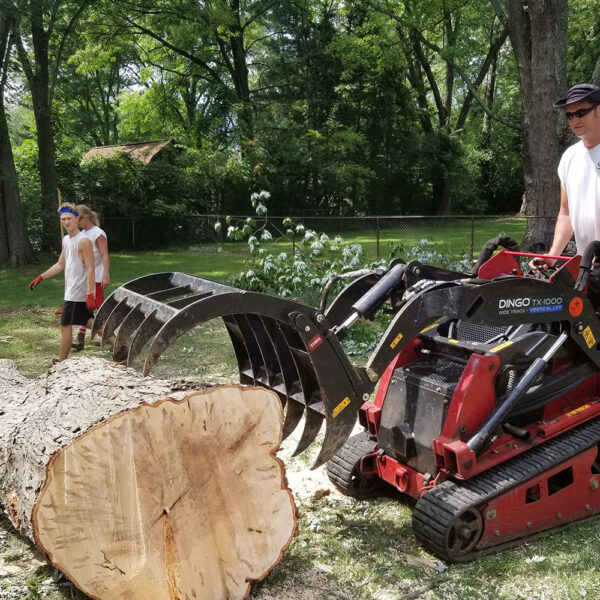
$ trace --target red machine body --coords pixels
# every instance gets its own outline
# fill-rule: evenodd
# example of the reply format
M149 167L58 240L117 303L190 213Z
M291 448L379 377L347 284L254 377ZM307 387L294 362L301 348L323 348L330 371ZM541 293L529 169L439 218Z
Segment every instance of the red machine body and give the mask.
M370 496L381 490L373 481L384 482L417 501L412 525L420 542L448 561L466 561L483 552L600 512L600 461L599 457L600 413L600 372L593 366L582 375L581 358L577 352L565 352L550 359L543 377L563 383L548 387L550 395L503 423L477 452L470 442L498 407L501 372L516 358L503 356L513 343L510 339L485 344L474 340L458 340L449 335L442 317L421 330L395 357L381 377L374 401L365 401L358 414L364 430L361 447L370 449L355 463L354 477L341 484L335 457L328 466L333 481L348 494ZM537 255L502 250L481 266L478 272L479 279L492 280L506 276L524 277L517 258ZM555 257L566 262L551 276L550 282L576 279L581 258ZM435 385L443 372L461 368L451 386ZM580 427L586 440L578 452L567 449ZM424 420L442 423L429 440ZM571 316L581 310L577 297L568 306ZM429 442L432 459L415 458L429 452L423 447ZM457 513L445 514L452 505ZM481 351L473 351L474 345L482 345ZM424 369L427 360L432 367Z

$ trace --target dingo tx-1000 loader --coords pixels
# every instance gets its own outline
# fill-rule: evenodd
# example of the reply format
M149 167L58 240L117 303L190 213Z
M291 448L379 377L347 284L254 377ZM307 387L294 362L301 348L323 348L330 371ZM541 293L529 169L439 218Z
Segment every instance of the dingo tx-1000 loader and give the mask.
M241 383L274 389L285 406L284 436L288 434L305 418L297 452L305 450L325 423L325 434L316 465L326 463L330 479L344 493L357 497L374 496L388 485L414 498L413 529L421 544L447 561L466 561L481 552L513 544L532 535L589 517L600 512L600 322L586 289L594 260L600 260L600 242L591 243L582 257L560 257L554 270L543 276L523 273L523 265L534 255L520 252L511 238L499 238L486 244L472 273L464 274L414 262L393 261L386 269L361 270L328 306L318 309L289 300L240 289L183 273L161 273L135 279L114 291L97 313L93 333L101 332L104 339L116 335L113 352L133 365L147 345L143 369L146 374L168 346L184 333L207 320L222 318L233 344ZM356 367L343 350L342 339L357 320L373 318L381 309L393 312L393 318L365 367ZM350 438L358 417L364 430Z

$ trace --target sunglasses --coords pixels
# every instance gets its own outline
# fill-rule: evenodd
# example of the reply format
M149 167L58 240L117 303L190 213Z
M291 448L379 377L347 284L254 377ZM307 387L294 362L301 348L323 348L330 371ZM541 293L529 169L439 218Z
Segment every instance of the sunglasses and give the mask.
M566 117L570 122L574 117L581 118L582 118L592 111L597 107L595 106L591 106L589 107L580 109L573 112L566 112Z

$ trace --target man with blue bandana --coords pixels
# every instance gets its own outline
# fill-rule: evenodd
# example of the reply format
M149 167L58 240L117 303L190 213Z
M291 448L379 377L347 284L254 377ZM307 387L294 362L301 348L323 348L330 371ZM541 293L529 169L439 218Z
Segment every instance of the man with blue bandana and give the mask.
M65 283L64 302L61 318L61 342L58 361L62 361L67 358L71 347L73 335L73 325L79 325L91 328L93 317L93 311L96 307L94 294L95 284L95 268L92 244L85 234L79 230L79 215L75 205L68 203L63 203L60 207L58 212L61 223L67 233L63 238L62 251L58 260L54 265L33 280L28 286L31 293L42 280L55 276L64 270L65 276Z

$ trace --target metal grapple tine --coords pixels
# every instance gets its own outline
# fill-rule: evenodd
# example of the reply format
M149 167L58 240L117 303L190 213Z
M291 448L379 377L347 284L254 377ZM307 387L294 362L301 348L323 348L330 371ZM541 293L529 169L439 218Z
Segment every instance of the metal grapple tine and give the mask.
M113 293L106 299L97 312L92 326L91 335L92 338L101 331L104 324L118 303L118 301Z
M306 409L306 398L310 391L310 387L306 379L306 375L301 370L294 355L293 349L295 345L302 342L295 332L287 323L279 322L274 334L275 339L278 339L278 346L285 362L287 375L290 379L289 386L289 403L285 415L283 430L283 438L287 437L297 426L303 416Z
M160 290L146 294L147 297L156 300L161 300L178 296L191 293L190 287L186 285L187 286L180 286L172 287Z
M316 438L321 428L324 419L324 415L313 408L314 405L309 405L306 413L304 429L301 437L296 448L293 453L293 457L303 452ZM322 411L322 404L318 403L321 409Z
M264 319L268 324L267 330L273 343L275 350L278 355L286 392L287 402L283 427L283 439L287 438L295 429L301 420L306 408L302 380L292 352L288 344L288 340L283 332L285 325L273 319ZM290 338L294 336L289 335Z
M258 345L262 358L265 382L270 388L275 389L277 385L281 382L281 370L276 352L272 341L260 316L251 314L247 314L247 320L251 327Z
M143 276L128 282L121 287L124 289L129 290L146 296L159 291L173 288L181 284L173 284L173 280L178 274L174 272L163 272L159 273Z
M290 412L290 406L286 412L284 424L284 437L293 431L301 420L302 416L306 416L305 428L298 446L302 444L306 448L315 438L321 426L322 418L318 421L318 426L315 432L315 419L309 418L308 411L309 399L314 399L318 393L318 383L310 362L307 358L302 341L293 328L282 324L281 331L286 341L292 362L295 367L297 378L297 384L302 392L294 395L295 405L302 403L302 410L300 414L296 405ZM297 447L293 454L295 455L300 452Z
M306 407L304 402L298 400L297 397L289 397L288 399L283 426L283 430L282 435L283 439L287 438L296 428L302 419L303 418Z
M183 308L199 300L212 295L212 292L207 292L209 293L196 294L183 298L173 300L167 303L166 304L170 307L174 308L178 310Z
M147 342L159 331L163 324L164 323L155 317L156 311L152 311L139 326L136 331L132 340L127 358L127 365L132 366L135 360Z
M356 422L356 412L352 411L344 410L334 417L330 414L326 414L326 433L318 456L312 468L317 468L332 458L339 449L350 436Z
M149 275L138 278L128 282L109 295L96 313L91 333L92 338L97 334L101 332L105 323L115 308L127 295L126 291L131 291L137 294L148 296L164 294L173 294L172 290L177 287L170 280L177 274L172 272L164 272Z
M131 307L126 298L120 301L111 312L104 325L102 332L102 338L101 343L104 344L108 339L114 335L116 329L131 310Z
M286 402L288 397L297 392L299 388L299 381L292 355L284 336L281 331L278 321L269 317L261 317L265 331L269 338L276 358L278 371L273 378L273 385L277 390L281 392Z
M225 315L222 319L225 325L231 340L237 360L240 379L240 383L247 384L254 384L254 380L248 352L244 339L234 318Z
M146 315L139 309L139 304L132 308L123 320L119 328L118 328L113 349L113 353L120 355L126 346L126 342L130 336L132 336L144 320Z
M266 376L266 369L260 346L249 320L249 316L245 314L234 314L233 317L243 339L248 352L249 361L252 371L252 377L255 384L262 384L268 387L268 380Z
M297 367L302 375L302 379L304 392L304 399L306 407L304 430L293 455L296 456L306 449L316 438L321 428L324 416L324 408L321 399L321 393L318 381L312 364L307 351L303 348L293 347L292 351Z

